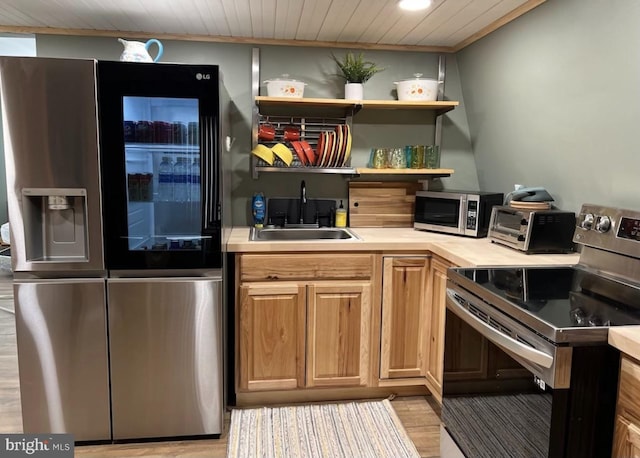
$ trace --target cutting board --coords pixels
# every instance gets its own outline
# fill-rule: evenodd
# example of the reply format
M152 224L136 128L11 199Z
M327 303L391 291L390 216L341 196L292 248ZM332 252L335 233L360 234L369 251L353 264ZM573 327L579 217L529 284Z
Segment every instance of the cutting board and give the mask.
M414 219L415 192L422 189L422 184L413 182L349 182L349 227L412 227Z

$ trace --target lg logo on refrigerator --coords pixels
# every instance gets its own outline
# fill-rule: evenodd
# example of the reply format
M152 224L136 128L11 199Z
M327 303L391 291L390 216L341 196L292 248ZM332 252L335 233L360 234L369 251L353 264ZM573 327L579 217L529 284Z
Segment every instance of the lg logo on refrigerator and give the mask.
M210 74L205 74L197 73L196 75L196 79L199 80L210 80L211 76Z

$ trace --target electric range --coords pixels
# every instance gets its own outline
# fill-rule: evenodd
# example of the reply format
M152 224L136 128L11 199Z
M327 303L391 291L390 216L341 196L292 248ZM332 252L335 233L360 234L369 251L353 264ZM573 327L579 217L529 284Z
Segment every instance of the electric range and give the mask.
M613 431L620 353L606 344L610 326L640 324L640 212L586 204L578 216L573 240L582 247L579 263L573 266L545 267L454 268L448 271L443 394L443 442L451 438L465 456L580 457L610 456Z

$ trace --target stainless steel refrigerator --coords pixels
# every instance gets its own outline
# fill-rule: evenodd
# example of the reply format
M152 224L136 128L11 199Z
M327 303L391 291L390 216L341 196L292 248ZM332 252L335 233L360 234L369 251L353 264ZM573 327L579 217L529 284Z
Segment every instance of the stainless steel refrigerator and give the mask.
M100 441L221 434L223 423L223 393L221 163L227 102L218 67L33 58L0 58L0 82L12 248L20 384L25 432L72 432L76 441Z

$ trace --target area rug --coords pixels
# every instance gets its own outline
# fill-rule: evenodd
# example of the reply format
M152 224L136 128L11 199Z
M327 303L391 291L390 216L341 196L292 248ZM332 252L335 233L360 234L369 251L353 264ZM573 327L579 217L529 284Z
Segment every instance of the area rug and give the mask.
M251 409L236 409L232 410L227 452L227 458L248 457L383 457L395 458L420 456L401 423L389 400L354 402L335 404L318 404L282 407Z

